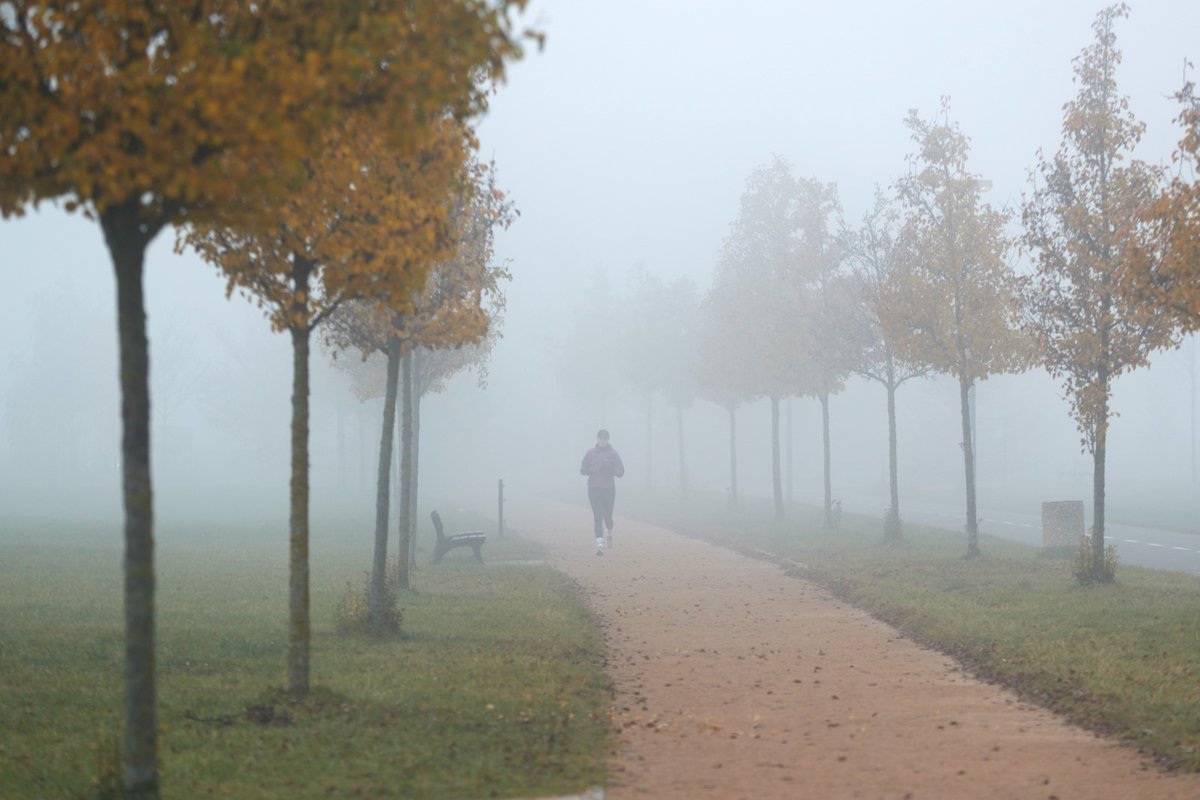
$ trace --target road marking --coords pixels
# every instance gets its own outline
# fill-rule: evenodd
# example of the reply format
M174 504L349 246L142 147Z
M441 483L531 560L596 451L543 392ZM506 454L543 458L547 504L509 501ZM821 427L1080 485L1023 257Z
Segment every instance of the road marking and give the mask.
M1178 551L1188 552L1189 550L1188 548L1177 546L1172 546L1170 549Z
M1166 546L1165 545L1157 543L1147 542L1146 545L1152 547L1163 548Z
M1120 541L1122 541L1126 543L1136 544L1140 544L1142 543L1138 540L1123 539Z

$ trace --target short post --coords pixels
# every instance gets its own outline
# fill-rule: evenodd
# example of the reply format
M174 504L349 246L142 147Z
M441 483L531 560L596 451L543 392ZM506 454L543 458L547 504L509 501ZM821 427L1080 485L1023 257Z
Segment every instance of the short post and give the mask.
M504 532L504 484L502 478L498 482L498 535L503 538Z
M1072 552L1079 547L1085 526L1083 501L1053 501L1042 503L1043 549L1053 551Z

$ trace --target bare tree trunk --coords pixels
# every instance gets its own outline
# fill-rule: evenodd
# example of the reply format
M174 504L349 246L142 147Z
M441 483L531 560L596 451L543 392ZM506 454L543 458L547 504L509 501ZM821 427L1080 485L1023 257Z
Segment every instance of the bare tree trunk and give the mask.
M823 457L824 491L823 495L824 507L824 518L823 527L830 530L833 526L831 467L831 448L829 410L829 393L821 392L818 396L822 409Z
M392 488L393 494L399 501L403 496L401 485L403 478L402 463L403 429L401 425L396 425L396 437L393 450L393 465L394 475ZM403 412L403 394L399 391L395 399L397 413L402 416ZM405 513L402 504L399 513Z
M730 495L729 506L730 510L736 512L738 508L737 456L736 441L736 413L734 405L728 406L729 416L730 456Z
M122 761L123 797L141 800L155 800L160 796L157 763L157 725L155 617L155 580L150 432L149 358L143 288L144 251L159 228L142 230L136 202L106 209L100 220L116 275L122 408L122 481L125 518L124 589L125 658L124 677L124 723Z
M346 437L344 419L344 410L342 405L339 401L336 411L336 428L338 447L338 464L339 488L344 493L347 487L346 470Z
M774 500L775 520L781 520L785 518L783 493L780 458L780 398L772 395L771 400L772 432L772 471Z
M395 411L399 377L400 341L392 336L386 349L387 367L382 428L379 453L376 492L376 511L374 549L369 603L373 622L380 627L384 621L384 596L386 577L387 545L389 506L390 473L392 458L392 449L395 426Z
M785 435L786 447L784 452L786 469L785 478L786 500L789 505L794 501L794 442L793 419L793 399L789 397L784 400L785 408L786 433Z
M414 383L412 406L411 461L411 467L409 476L410 484L410 500L409 529L410 533L408 562L410 571L416 569L416 561L415 557L417 540L419 508L419 469L420 411L422 396L421 388ZM414 373L418 375L417 368L420 362L420 350L414 352Z
M410 589L409 543L412 535L410 527L412 519L412 500L410 475L412 468L413 383L412 352L411 346L405 354L402 361L402 433L400 483L399 539L398 553L399 567L399 589Z
M898 475L898 444L895 397L896 389L894 366L889 358L887 366L887 382L885 386L887 394L890 505L886 513L885 526L885 542L897 543L903 538L899 508Z
M1099 581L1107 578L1104 561L1105 537L1104 525L1105 521L1105 455L1106 445L1101 443L1105 433L1099 433L1093 455L1093 524L1091 530L1091 560L1093 576Z
M965 471L967 516L966 527L968 541L966 558L974 558L981 554L978 541L978 520L976 496L974 453L974 443L972 439L969 400L971 381L960 375L960 411L962 431L962 447Z
M688 483L686 467L684 430L683 407L681 403L676 405L676 411L678 442L678 450L680 482L681 492L686 495L688 491Z
M1109 389L1106 370L1102 370L1100 377L1103 393L1102 408L1097 416L1098 420L1093 450L1093 523L1091 532L1092 564L1092 575L1099 581L1106 582L1112 580L1113 576L1105 569L1105 512L1106 490L1105 486L1107 429L1108 427Z
M357 410L358 446L358 492L364 494L368 491L366 468L367 449L366 440L367 414L365 404L360 403Z
M289 597L289 632L287 674L288 690L295 695L308 694L310 682L310 632L309 528L309 361L310 333L307 323L307 309L304 303L295 301L292 315L293 323L290 329L293 343L293 381L291 443ZM312 266L306 259L296 258L293 268L293 280L296 297L308 297L308 282Z
M646 489L652 488L652 427L653 405L653 391L648 391L647 396L646 435Z

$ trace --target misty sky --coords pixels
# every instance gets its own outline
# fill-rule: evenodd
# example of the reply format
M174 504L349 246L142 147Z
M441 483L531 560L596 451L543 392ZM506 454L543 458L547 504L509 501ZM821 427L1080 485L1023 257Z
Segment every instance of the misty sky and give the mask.
M430 491L483 495L498 476L512 475L516 492L556 475L569 485L596 426L609 425L636 481L644 428L637 405L602 411L563 394L553 379L564 331L579 315L593 315L601 332L613 315L587 291L602 272L617 293L635 263L667 278L686 274L706 288L749 172L778 153L801 175L837 183L848 222L856 222L875 188L902 175L912 146L902 120L911 107L930 117L944 95L972 144L971 169L994 182L988 201L1017 211L1039 148L1057 149L1062 104L1073 96L1071 61L1090 40L1098 4L1081 2L713 2L709 0L533 1L524 20L547 33L546 47L513 67L480 128L482 157L493 159L522 216L497 242L498 256L511 261L508 310L486 393L464 378L426 408ZM115 312L112 271L97 225L46 206L25 219L0 223L0 266L10 302L0 325L0 511L64 505L96 504L116 514L118 431ZM233 493L285 506L290 346L242 299L224 300L223 283L193 254L176 255L170 231L156 239L147 261L156 487L164 502L202 494L208 507ZM1118 83L1147 127L1141 157L1166 164L1180 132L1172 125L1185 57L1200 58L1200 2L1132 2L1130 18L1117 23L1118 45L1125 55ZM1027 462L1055 473L1078 466L1078 440L1054 384L1039 373L981 393L981 481L1004 446L1006 471L1022 468L1015 452L1036 442L1048 449ZM376 405L360 406L314 350L313 461L315 498L362 492L362 475L377 438ZM1124 392L1112 457L1136 441L1159 453L1190 420L1186 352L1163 355L1149 375L1133 377ZM902 448L908 463L951 482L961 466L954 460L953 395L932 381L910 391ZM881 394L853 385L834 412L840 475L874 477L880 460ZM701 485L722 488L724 431L721 413L699 403L689 414ZM748 407L743 460L751 487L767 468L760 410ZM670 420L656 421L656 475L671 480ZM812 411L797 405L797 442L812 444ZM1032 396L1046 402L1022 417L1003 409ZM1164 462L1177 472L1187 461L1178 445Z

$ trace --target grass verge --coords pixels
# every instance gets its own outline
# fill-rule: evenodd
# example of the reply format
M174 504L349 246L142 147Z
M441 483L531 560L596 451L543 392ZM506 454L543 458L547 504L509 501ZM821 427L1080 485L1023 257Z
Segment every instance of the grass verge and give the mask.
M1116 584L1081 587L1071 577L1070 559L1046 559L1037 549L982 535L983 558L965 560L965 534L907 525L902 546L882 545L882 521L846 514L838 531L822 531L820 509L791 506L787 522L774 522L770 501L747 498L739 514L726 512L724 495L691 494L687 498L627 490L622 494L622 512L762 558L765 552L805 565L795 571L902 630L907 636L954 656L977 676L1013 688L1022 698L1041 704L1092 730L1136 744L1167 767L1198 773L1200 764L1200 583L1191 575L1118 566Z
M370 560L370 526L314 525L312 557L313 693L300 703L275 689L283 682L286 632L286 530L166 530L159 532L158 652L160 751L163 797L302 798L330 797L479 798L563 794L603 783L608 739L608 688L600 666L602 645L575 589L564 576L538 563L538 547L512 536L488 538L483 567L460 549L436 567L429 565L432 531L423 531L413 590L398 595L404 621L401 634L386 638L337 634L334 622L347 585L360 585ZM121 589L119 532L48 527L6 531L0 542L0 797L79 798L94 796L111 777L120 728ZM446 515L448 528L484 527L480 519L460 512Z

